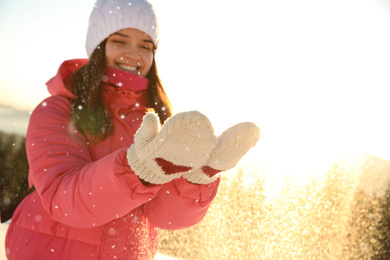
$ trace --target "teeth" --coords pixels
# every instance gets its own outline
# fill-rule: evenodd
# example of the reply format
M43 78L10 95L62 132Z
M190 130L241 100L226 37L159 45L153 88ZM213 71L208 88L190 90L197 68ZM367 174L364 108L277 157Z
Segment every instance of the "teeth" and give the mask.
M121 64L118 64L118 65L121 69L129 71L134 72L137 70L137 67L134 67Z

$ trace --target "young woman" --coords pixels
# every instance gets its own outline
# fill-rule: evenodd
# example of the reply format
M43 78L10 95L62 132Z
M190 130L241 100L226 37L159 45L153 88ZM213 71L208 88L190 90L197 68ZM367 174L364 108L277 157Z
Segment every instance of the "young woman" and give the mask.
M31 116L26 138L26 146L29 164L29 182L36 190L23 200L15 212L6 237L6 253L9 259L152 259L156 253L158 228L179 229L191 226L202 220L216 194L219 182L218 173L234 167L238 161L259 139L259 129L252 123L242 123L227 130L218 139L214 136L212 127L207 117L195 111L182 113L172 116L172 109L158 76L154 56L158 43L158 24L153 8L146 0L98 0L91 14L86 45L89 60L66 60L60 67L57 75L46 84L51 96L36 107Z

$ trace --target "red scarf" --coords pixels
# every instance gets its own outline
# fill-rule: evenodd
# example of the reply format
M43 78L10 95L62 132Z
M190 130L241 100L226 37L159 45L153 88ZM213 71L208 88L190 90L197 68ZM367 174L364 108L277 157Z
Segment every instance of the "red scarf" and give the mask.
M140 91L147 90L148 84L148 79L134 74L132 73L117 69L109 67L108 68L107 66L105 75L103 78L103 82L107 84L107 85L111 85L117 87L117 88L122 90L124 89L129 90L135 93L139 92Z
M136 75L132 73L112 68L107 68L106 73L102 80L104 84L103 87L103 99L106 105L106 106L110 108L111 112L118 112L118 109L123 110L123 109L142 110L146 109L146 96L148 85L149 79Z
M138 128L147 107L146 106L148 84L149 80L148 79L122 70L111 68L107 68L105 76L103 78L103 90L102 97L104 102L110 113L111 117L115 118L124 123L132 127L134 131Z

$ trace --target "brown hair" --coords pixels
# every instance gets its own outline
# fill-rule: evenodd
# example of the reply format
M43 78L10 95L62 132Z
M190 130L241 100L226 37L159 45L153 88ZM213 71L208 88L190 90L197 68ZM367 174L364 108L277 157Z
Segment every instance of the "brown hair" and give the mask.
M106 67L105 52L106 39L98 46L92 54L87 64L82 67L73 73L69 83L72 90L76 98L71 99L72 119L77 127L84 135L87 133L91 136L91 141L95 142L106 138L112 133L113 127L112 121L109 113L101 97L102 87L102 79L105 74ZM154 56L152 66L146 77L149 81L147 96L147 107L153 109L158 115L162 123L172 115L172 109L171 104L162 85L160 78L159 78Z

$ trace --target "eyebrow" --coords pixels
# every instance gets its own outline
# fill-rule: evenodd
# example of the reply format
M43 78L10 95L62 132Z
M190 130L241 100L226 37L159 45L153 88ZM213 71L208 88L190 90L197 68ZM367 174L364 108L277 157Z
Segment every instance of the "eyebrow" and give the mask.
M129 38L129 36L118 32L116 32L111 35L117 35L127 38ZM150 43L154 45L154 42L152 40L144 39L141 41L148 43Z
M128 38L130 37L126 35L118 32L116 32L111 35L117 35Z
M143 42L150 43L152 43L154 46L154 42L152 40L144 39Z

